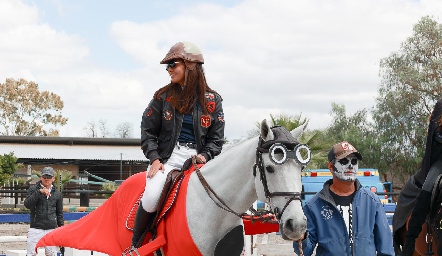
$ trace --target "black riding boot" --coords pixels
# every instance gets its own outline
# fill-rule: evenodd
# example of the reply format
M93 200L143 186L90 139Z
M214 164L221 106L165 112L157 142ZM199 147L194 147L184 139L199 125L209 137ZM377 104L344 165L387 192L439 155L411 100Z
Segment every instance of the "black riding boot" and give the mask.
M139 248L142 244L147 233L147 232L151 230L156 216L156 212L153 212L153 213L145 211L140 201L140 204L137 210L134 226L132 240L132 244L135 248Z
M412 214L408 224L408 229L405 235L405 243L403 247L402 246L402 251L401 256L412 256L415 250L415 240L419 235L422 229L422 225L424 224L425 220L430 208L431 200L432 193L424 190L422 190L419 194L416 199L416 203L412 212Z

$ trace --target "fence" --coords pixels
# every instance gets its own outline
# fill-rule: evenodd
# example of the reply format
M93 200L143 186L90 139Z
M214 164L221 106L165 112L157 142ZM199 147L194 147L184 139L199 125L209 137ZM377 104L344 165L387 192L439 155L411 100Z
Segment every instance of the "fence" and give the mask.
M72 198L76 199L80 199L80 206L84 206L89 207L89 198L97 198L104 199L105 195L112 194L114 191L100 191L101 185L80 185L76 183L67 183L63 185L62 195L63 193L63 198L67 198L69 200ZM13 186L0 187L0 208L3 205L13 205L15 209L20 205L22 205L22 203L26 197L27 191L31 185L15 185Z

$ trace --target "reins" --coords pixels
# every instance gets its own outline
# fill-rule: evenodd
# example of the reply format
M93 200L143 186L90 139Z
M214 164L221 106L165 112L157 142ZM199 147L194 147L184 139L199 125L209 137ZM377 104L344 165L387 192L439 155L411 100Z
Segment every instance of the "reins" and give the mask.
M192 156L192 164L194 165L195 171L196 172L199 179L206 192L213 202L220 208L235 215L240 218L242 218L246 216L257 216L259 220L263 221L264 222L273 222L273 223L277 222L272 219L271 216L268 216L268 213L272 213L269 211L259 211L255 209L252 207L249 208L249 211L253 214L242 213L238 213L230 208L225 202L224 200L219 197L216 193L210 186L205 179L203 175L202 175L198 166L198 160L196 156ZM253 221L253 218L250 219Z
M216 193L210 186L205 179L203 175L202 175L198 166L198 160L196 156L192 156L192 164L193 164L198 177L205 190L208 195L217 206L222 209L228 212L232 213L240 218L241 218L247 214L244 213L238 213L233 210L226 204L224 200L219 197ZM213 199L215 197L217 200ZM219 201L220 203L217 202Z

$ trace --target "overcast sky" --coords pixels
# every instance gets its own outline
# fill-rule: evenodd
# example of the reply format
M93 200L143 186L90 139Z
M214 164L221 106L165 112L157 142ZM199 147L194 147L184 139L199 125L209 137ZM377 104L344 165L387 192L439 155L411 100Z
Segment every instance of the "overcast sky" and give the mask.
M23 78L37 82L41 90L47 90L60 95L65 104L62 114L69 119L68 124L60 128L60 136L86 136L84 129L88 122L106 120L111 131L121 122L133 123L133 137L138 137L141 115L157 89L167 84L170 80L164 66L159 63L174 43L181 41L193 41L201 50L205 59L204 67L209 85L222 95L226 124L225 136L230 140L247 136L247 131L255 129L255 123L272 114L301 115L310 120L309 129L326 128L331 122L331 102L345 105L349 115L362 108L373 108L380 82L378 62L400 48L400 44L412 35L412 28L422 17L428 15L440 23L442 15L442 0L411 1L407 0L208 0L170 0L166 1L146 0L74 0L0 0L0 82L4 83L7 78Z

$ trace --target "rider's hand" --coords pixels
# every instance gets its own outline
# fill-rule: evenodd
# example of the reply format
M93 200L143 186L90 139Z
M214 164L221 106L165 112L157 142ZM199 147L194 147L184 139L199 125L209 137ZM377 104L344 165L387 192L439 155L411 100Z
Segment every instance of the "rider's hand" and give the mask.
M195 157L197 158L197 163L202 164L206 163L206 159L203 155L199 154Z
M160 169L164 174L165 168L164 170L164 165L161 163L159 159L155 159L157 160L154 160L150 167L149 172L148 170L147 178L152 178Z

